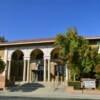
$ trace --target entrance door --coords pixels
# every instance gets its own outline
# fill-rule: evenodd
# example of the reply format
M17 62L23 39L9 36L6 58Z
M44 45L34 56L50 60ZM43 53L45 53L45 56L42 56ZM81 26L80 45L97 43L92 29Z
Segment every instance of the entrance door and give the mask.
M43 81L43 67L44 66L40 65L38 67L38 81Z
M32 82L36 82L37 80L37 71L36 70L32 70Z
M65 73L65 66L63 65L58 65L56 66L55 67L55 74L58 78L58 81L64 81Z

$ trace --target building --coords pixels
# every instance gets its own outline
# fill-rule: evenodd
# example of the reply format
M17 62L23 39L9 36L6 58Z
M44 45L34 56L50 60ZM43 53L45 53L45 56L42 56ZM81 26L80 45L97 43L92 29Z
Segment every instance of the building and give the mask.
M55 38L48 38L44 39L28 40L16 41L4 43L1 43L0 46L0 57L5 61L6 65L6 66L5 70L3 74L6 78L9 81L17 83L30 83L38 81L48 82L57 81L67 81L68 79L68 70L67 65L62 67L62 65L57 64L58 56L58 47L57 49L54 45ZM98 43L100 43L100 37L86 37L87 41L88 39L90 43L93 47L98 46ZM100 52L100 48L99 51L97 52Z

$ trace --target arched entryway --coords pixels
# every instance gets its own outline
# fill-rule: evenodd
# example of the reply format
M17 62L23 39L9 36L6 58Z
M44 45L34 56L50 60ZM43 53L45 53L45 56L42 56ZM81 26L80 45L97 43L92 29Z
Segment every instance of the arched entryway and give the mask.
M43 81L43 75L44 71L43 70L44 66L43 57L44 56L43 51L39 49L36 49L32 51L30 57L30 78L31 82L39 81Z
M14 51L11 57L11 65L10 78L11 81L14 82L18 81L19 82L23 80L23 70L24 62L23 64L24 59L24 55L22 51L18 50L17 50L15 51Z
M59 48L56 48L52 50L51 55L51 79L55 81L64 81L65 71L65 66L62 62L59 56Z

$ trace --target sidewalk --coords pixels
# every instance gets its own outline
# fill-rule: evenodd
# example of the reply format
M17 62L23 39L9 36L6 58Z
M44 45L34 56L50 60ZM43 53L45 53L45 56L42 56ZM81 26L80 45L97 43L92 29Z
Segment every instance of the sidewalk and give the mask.
M30 92L16 91L12 92L8 91L2 91L0 92L0 96L12 96L17 97L15 96L20 97L30 97L45 98L61 98L66 99L64 98L73 99L71 98L80 99L84 99L88 100L89 99L94 100L92 99L96 100L100 100L100 94L89 94L91 93L87 94L87 92L83 92L82 94L82 91L67 92L67 91L63 89L62 91L62 89L58 90L60 89L56 90L51 90L51 91L47 89L44 90L43 88L41 89L40 89Z

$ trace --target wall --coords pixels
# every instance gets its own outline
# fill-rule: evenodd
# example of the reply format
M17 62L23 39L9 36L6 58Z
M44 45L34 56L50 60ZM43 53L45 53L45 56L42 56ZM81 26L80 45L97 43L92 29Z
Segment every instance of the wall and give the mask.
M4 48L0 48L0 58L4 58Z

